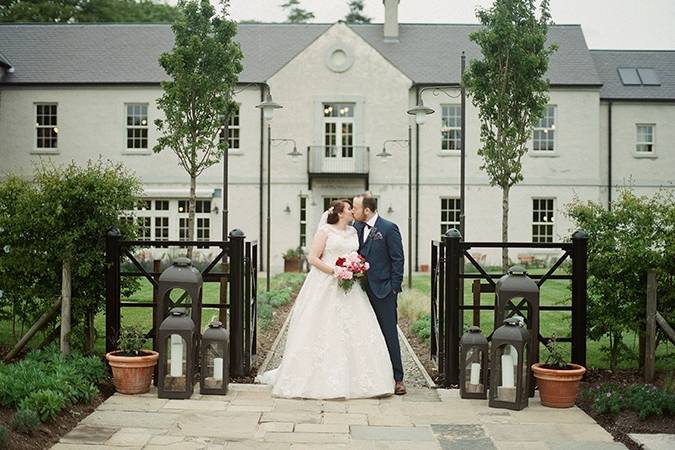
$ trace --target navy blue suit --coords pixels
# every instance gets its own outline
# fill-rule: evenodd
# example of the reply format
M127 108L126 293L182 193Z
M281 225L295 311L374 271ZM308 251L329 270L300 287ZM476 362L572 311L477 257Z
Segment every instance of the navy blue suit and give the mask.
M403 371L397 329L397 296L401 291L404 269L404 255L401 234L396 224L378 216L374 226L370 230L367 240L364 242L364 235L365 223L357 222L354 225L357 230L359 241L359 253L364 256L370 267L367 274L368 282L367 294L375 313L385 339L392 363L395 381L403 381Z

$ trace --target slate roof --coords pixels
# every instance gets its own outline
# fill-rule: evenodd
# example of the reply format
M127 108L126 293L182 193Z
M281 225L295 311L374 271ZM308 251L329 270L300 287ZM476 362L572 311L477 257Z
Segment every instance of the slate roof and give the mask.
M590 50L603 84L599 94L602 99L645 100L675 100L675 50ZM621 68L654 68L661 84L657 86L624 86L617 70Z
M16 72L6 74L1 82L5 84L94 83L157 83L167 77L157 62L158 56L172 47L173 39L170 27L164 24L1 24L0 29L0 50L12 63ZM381 24L349 25L360 36L407 76L416 83L459 83L459 55L464 48L469 58L479 56L478 48L468 40L469 33L478 29L479 25L435 24L401 24L399 43L384 43ZM240 24L237 38L245 56L239 82L264 82L329 28L331 24L262 24ZM553 25L549 32L549 41L559 44L559 49L551 58L548 76L553 85L599 85L600 81L579 25Z

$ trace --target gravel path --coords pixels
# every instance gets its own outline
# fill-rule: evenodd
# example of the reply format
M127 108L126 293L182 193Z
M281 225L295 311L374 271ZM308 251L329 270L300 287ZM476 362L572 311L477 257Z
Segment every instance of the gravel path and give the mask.
M433 383L423 367L416 359L401 330L399 328L399 341L401 349L401 355L405 376L404 380L408 388L431 388L430 383ZM261 367L261 371L274 369L279 367L283 356L288 328L288 318L281 331L282 334L278 341L276 346L272 350L272 355L265 367Z

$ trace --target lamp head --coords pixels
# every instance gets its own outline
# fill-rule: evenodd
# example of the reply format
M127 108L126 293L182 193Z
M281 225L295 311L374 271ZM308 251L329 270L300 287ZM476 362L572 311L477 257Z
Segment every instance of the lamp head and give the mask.
M428 107L424 106L420 100L420 103L414 107L410 108L407 112L407 114L416 116L415 117L416 124L420 125L424 123L426 115L433 114L434 110Z
M271 93L268 91L266 95L265 101L255 107L259 108L263 110L263 117L265 121L271 121L273 114L273 110L282 108L282 106L272 100Z

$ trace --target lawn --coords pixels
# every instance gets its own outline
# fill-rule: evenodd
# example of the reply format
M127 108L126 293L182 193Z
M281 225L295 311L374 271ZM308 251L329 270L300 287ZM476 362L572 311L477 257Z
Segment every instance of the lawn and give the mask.
M413 321L430 312L430 301L431 279L429 274L414 275L412 289L405 288L399 300L399 314ZM563 311L541 311L540 316L540 331L543 336L556 335L560 337L570 336L571 330L571 312ZM540 305L571 305L570 280L547 280L542 286L540 293ZM609 368L609 362L602 347L608 345L608 338L597 341L587 340L587 366L598 368ZM657 369L664 369L671 370L675 369L675 347L669 343L664 343L657 348ZM632 353L619 363L619 368L636 368L638 363L638 339L634 333L628 333L623 340ZM493 331L494 312L490 311L481 311L481 328L486 335ZM471 288L472 280L465 280L464 293L464 303L468 305L473 303ZM494 305L494 293L481 294L481 305ZM469 327L472 323L473 311L465 311L464 322ZM567 350L569 355L570 344L563 343L559 344ZM535 269L530 273L544 273L543 269L539 272ZM543 347L541 353L542 357L547 354Z

